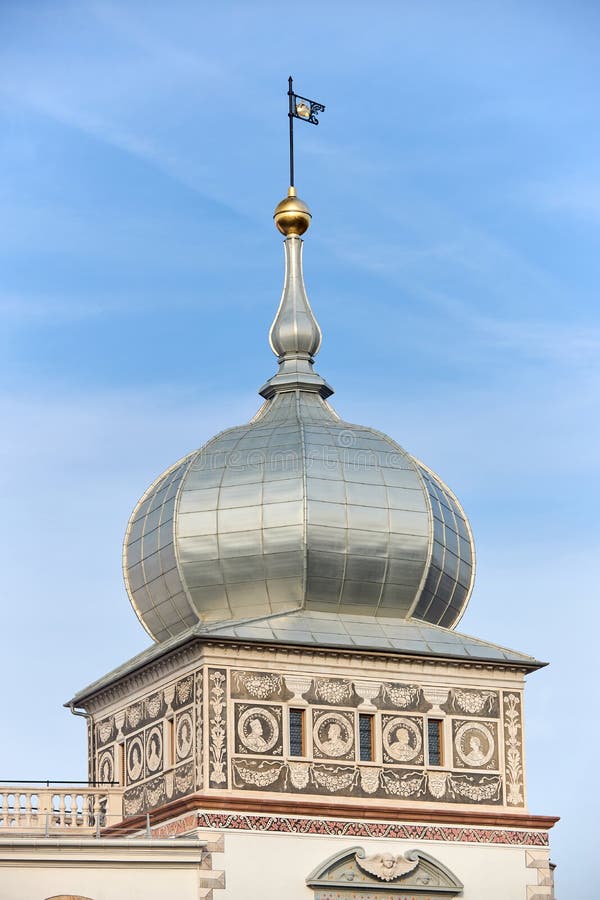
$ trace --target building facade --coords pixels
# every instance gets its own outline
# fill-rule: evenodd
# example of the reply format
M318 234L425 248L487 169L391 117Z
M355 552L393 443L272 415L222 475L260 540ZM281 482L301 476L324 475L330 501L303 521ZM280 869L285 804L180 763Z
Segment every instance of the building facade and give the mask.
M531 900L553 897L548 833L556 818L532 815L527 808L524 751L523 695L525 676L544 665L530 656L463 635L455 630L470 598L475 574L475 549L469 522L456 496L437 475L383 433L342 421L329 402L333 390L313 368L322 337L303 285L301 236L310 225L310 213L292 189L275 211L275 223L285 237L285 285L269 338L279 370L260 390L264 403L250 424L228 429L170 468L151 485L133 511L124 542L124 578L133 608L155 643L148 650L75 695L68 705L88 720L88 778L97 790L93 813L82 805L82 815L108 849L141 839L189 851L189 842L199 841L200 896L303 900L439 900L443 897ZM93 898L139 896L102 885L102 878L91 883ZM2 823L6 832L11 800L6 798ZM63 893L75 891L66 878ZM50 896L25 892L14 897Z

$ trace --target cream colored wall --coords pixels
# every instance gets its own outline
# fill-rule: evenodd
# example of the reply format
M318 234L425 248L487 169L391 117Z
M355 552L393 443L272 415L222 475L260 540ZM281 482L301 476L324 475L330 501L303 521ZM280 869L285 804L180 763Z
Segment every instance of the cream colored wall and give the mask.
M131 866L117 869L106 865L90 868L77 868L59 865L59 867L19 868L3 869L1 875L0 897L4 900L41 900L56 894L81 895L92 900L166 900L171 897L180 900L198 900L198 876L192 872L148 871Z
M93 840L45 839L0 840L0 900L41 900L57 895L81 895L92 900L196 900L210 896L210 888L223 883L222 874L212 872L207 864L210 859L197 841Z
M282 835L226 832L224 853L214 855L215 867L226 869L226 890L215 892L215 900L259 900L313 900L314 892L305 885L305 879L310 872L332 855L355 846L363 847L367 854L390 852L396 855L414 849L425 851L449 868L464 885L463 900L526 900L531 893L526 886L538 885L536 871L526 867L526 852L524 848L425 841L418 842L324 837L313 835Z

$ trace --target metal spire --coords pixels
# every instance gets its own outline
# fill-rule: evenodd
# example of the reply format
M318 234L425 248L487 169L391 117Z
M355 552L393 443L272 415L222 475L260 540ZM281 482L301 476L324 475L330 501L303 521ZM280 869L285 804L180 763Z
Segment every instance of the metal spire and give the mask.
M306 204L296 196L296 190L291 187L286 198L279 203L274 214L275 225L284 236L285 264L284 285L278 309L269 333L270 345L279 362L279 371L260 389L260 394L268 399L279 391L299 389L318 392L324 399L332 394L333 390L313 369L314 359L321 345L322 333L311 308L305 288L302 267L302 256L303 242L300 236L308 229L311 219L311 214Z

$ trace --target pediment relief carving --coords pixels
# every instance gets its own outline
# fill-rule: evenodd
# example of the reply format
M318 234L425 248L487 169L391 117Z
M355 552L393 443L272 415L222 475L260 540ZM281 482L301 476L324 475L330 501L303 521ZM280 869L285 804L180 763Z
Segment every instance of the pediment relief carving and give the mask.
M345 900L350 897L360 900L364 893L365 900L399 900L421 896L425 900L435 900L462 895L463 885L451 871L432 856L420 850L411 850L402 855L386 851L367 855L362 847L355 846L331 857L314 870L307 878L307 885L315 891L315 900Z

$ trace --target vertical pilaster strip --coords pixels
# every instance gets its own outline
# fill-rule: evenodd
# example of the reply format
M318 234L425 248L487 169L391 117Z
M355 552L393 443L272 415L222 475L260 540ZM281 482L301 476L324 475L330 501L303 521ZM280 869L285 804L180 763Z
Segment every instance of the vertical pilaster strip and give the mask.
M209 788L228 788L227 711L227 674L225 669L208 669L209 721Z
M520 692L503 692L502 712L503 716L504 741L506 776L506 801L509 806L525 806L524 786L523 747L522 698Z
M195 726L196 730L194 751L195 755L195 788L201 792L204 788L204 707L203 678L204 670L201 668L195 672Z

